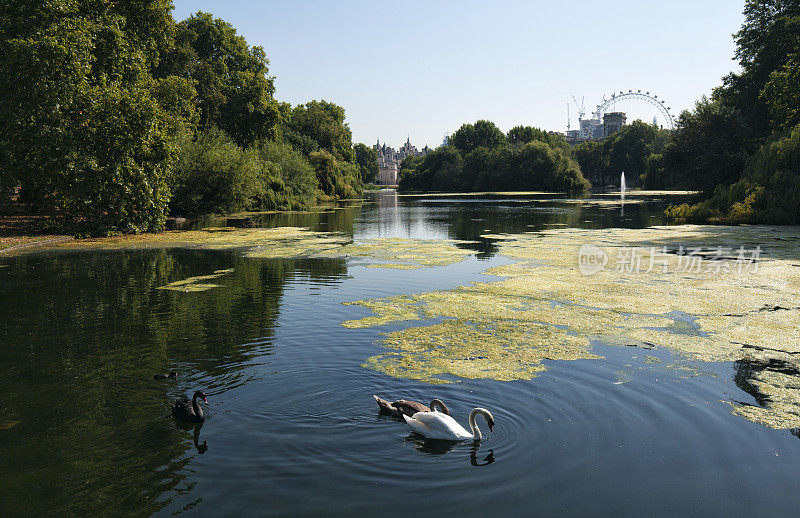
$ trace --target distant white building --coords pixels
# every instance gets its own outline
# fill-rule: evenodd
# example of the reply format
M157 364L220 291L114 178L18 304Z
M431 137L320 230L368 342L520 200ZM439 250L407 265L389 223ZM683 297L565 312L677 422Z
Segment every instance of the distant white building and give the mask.
M386 163L379 165L379 171L377 179L378 183L382 185L398 185L398 167L396 163L392 162L386 162Z
M410 144L410 136L404 145L397 151L385 144L381 145L379 139L373 147L377 154L379 171L377 180L379 184L386 185L397 185L399 180L398 173L401 162L406 158L410 156L422 156L426 155L432 151L427 145L420 151L414 146Z

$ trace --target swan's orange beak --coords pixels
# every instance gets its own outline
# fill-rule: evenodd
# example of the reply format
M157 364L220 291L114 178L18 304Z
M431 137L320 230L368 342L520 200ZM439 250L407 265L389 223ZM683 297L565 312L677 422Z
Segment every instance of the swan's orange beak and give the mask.
M203 399L204 403L207 403L207 399L205 396Z
M490 431L493 431L494 422L493 420L489 420L487 423L488 427Z

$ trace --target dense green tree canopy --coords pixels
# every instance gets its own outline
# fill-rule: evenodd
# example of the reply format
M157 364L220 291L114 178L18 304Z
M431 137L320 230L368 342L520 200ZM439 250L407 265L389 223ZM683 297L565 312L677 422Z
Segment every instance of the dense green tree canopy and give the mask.
M529 126L523 126L519 125L514 127L507 133L506 138L508 142L513 145L520 145L535 141L543 142L553 147L557 147L562 149L562 151L569 152L570 147L563 135L554 133L549 133L543 130Z
M26 199L39 208L55 214L81 232L157 230L161 225L169 195L166 182L172 157L166 113L151 94L152 82L148 66L156 60L157 50L170 38L170 4L159 0L127 5L109 1L79 3L64 1L7 3L0 7L0 33L4 39L0 59L0 131L4 152L2 167L3 183L21 183Z
M453 146L463 154L466 154L479 147L485 147L491 149L504 144L506 140L505 136L501 130L492 122L484 120L480 120L473 124L464 124L450 137L449 144Z
M317 150L324 150L331 154L339 160L354 162L355 156L352 147L352 134L348 125L345 121L345 109L331 102L315 100L302 105L297 105L286 113L284 134L286 139L307 154Z
M206 132L215 126L224 130L240 145L248 145L259 140L274 138L279 117L278 103L273 99L274 89L273 78L268 76L268 61L262 47L250 47L230 24L207 13L199 12L175 26L175 44L165 52L155 72L157 77L177 76L191 79L197 92L194 102L199 109L199 129Z
M776 129L785 131L800 123L800 52L794 54L780 69L773 71L761 94L762 99L767 103L771 116L771 123Z
M355 159L360 171L360 177L362 182L367 183L375 183L379 169L377 161L378 158L375 150L361 143L359 143L354 146Z
M203 11L175 24L169 0L145 0L138 2L51 0L21 0L0 4L0 64L4 73L0 77L0 194L8 196L20 186L26 206L56 216L68 227L81 233L131 232L160 229L167 210L183 216L209 212L306 207L320 195L352 198L360 193L360 178L375 174L375 159L360 149L361 165L357 166L343 107L317 100L294 108L276 101L264 49L249 46L231 25ZM334 162L316 156L312 168L310 153L328 151Z
M454 135L461 146L469 151L465 153L456 145L443 146L423 157L409 157L402 161L400 175L400 189L407 190L458 191L507 190L544 190L556 192L582 193L588 190L590 184L583 176L577 163L570 157L569 152L558 145L554 147L543 140L559 140L538 129L519 126L510 131L508 141L492 122L479 120L475 125L464 124ZM490 145L475 145L478 141Z

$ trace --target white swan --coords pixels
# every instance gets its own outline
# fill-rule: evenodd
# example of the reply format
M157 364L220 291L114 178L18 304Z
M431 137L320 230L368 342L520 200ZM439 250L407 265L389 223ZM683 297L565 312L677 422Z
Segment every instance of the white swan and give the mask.
M491 432L494 425L493 415L487 410L482 408L474 408L469 415L469 423L472 434L460 425L450 416L437 411L427 412L419 412L410 417L404 414L403 418L413 431L430 439L461 440L472 439L478 441L482 439L482 435L474 420L477 415L483 415Z

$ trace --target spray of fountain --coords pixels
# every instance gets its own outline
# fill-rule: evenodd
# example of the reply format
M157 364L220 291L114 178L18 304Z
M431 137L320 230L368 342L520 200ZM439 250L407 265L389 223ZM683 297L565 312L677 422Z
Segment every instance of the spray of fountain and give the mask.
M623 199L624 201L626 189L625 175L624 170L621 174L620 185L620 189L621 199Z

